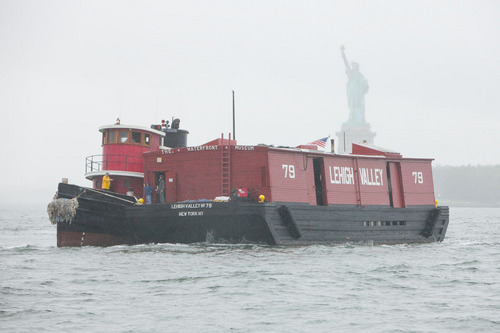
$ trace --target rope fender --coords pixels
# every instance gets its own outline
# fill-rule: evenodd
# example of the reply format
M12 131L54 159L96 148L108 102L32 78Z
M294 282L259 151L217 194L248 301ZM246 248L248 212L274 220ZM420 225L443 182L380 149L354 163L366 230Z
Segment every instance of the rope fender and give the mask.
M49 216L49 220L50 220L52 224L56 224L59 222L66 222L71 224L73 219L76 214L76 211L79 205L78 201L78 197L70 199L60 198L55 198L48 204L47 208L47 212Z

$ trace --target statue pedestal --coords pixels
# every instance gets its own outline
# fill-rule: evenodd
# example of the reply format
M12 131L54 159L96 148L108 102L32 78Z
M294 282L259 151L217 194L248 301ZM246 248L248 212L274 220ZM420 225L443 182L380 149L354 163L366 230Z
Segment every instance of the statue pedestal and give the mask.
M376 133L371 131L371 127L369 123L351 123L347 122L342 124L342 130L336 133L338 140L338 153L342 154L347 153L352 153L352 143L358 143L362 144L365 143L369 144L373 144Z

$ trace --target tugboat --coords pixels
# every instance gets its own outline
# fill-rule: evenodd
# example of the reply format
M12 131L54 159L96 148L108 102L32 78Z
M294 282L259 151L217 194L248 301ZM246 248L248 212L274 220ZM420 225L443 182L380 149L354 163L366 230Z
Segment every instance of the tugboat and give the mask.
M337 154L320 150L317 145L304 145L296 147L277 147L265 145L238 145L234 139L221 137L198 146L187 146L188 131L179 128L180 120L165 121L147 127L124 125L117 119L116 124L99 127L102 137L102 154L86 157L86 178L92 181L93 187L83 187L61 182L55 197L48 207L49 218L57 227L57 246L108 246L122 244L173 243L257 243L275 245L329 244L343 242L367 242L375 244L424 243L444 240L449 221L449 207L437 206L435 199L431 164L433 159L405 158L399 153L371 145L352 143L352 154ZM107 172L111 181L111 189L102 189L102 179ZM145 187L152 189L151 202L144 202Z

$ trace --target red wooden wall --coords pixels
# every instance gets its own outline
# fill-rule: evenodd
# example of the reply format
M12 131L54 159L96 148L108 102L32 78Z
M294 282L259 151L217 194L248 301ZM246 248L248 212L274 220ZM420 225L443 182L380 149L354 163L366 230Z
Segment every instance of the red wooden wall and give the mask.
M297 150L278 149L256 146L233 146L231 148L231 189L240 188L249 188L251 198L256 200L260 194L265 195L267 201L308 203L316 206L316 189L313 162L315 158L323 162L321 178L324 192L324 204L335 205L377 205L399 207L410 205L425 205L434 204L434 196L432 179L431 160L416 160L390 159L382 157L370 157L308 153ZM221 195L221 146L210 145L145 153L145 180L156 186L155 180L159 172L167 174L173 183L167 182L167 200L172 201L211 199ZM387 172L392 176L389 184ZM392 191L392 202L389 195Z
M401 162L402 183L404 192L404 198L406 206L417 205L434 205L435 203L434 188L432 174L431 160L406 160Z
M388 162L391 181L391 187L392 195L393 207L400 208L406 207L402 185L402 181L401 172L400 162Z
M132 130L136 132L149 135L151 140L149 146L129 142L125 143L105 143L102 148L103 160L102 170L115 170L137 172L143 172L144 166L144 160L142 154L147 151L158 150L161 138L159 134L141 130L136 130ZM122 131L133 131L124 127ZM115 135L118 135L119 130L115 130ZM109 130L105 130L106 134Z
M358 166L358 177L360 185L360 189L361 205L390 205L389 194L389 190L386 172L386 161L378 159L369 159L357 158Z
M358 204L358 195L357 191L358 185L357 175L355 172L355 160L351 157L328 157L324 159L324 165L327 193L327 200L329 204L348 204L353 205Z
M263 194L267 201L271 201L271 185L269 179L269 172L267 152L267 147L241 146L232 146L231 159L232 163L231 172L231 188L248 188L250 192L250 197L255 200L258 200L259 195ZM243 149L251 149L249 150L241 150Z
M143 197L143 180L142 178L126 176L121 176L111 175L110 178L114 180L111 183L110 190L117 193L123 194L127 194L129 188L133 188L134 196L138 198ZM93 180L93 188L102 189L102 177L95 177Z
M269 172L271 189L272 201L285 202L298 202L315 204L315 197L312 203L310 193L314 191L314 176L312 163L308 160L307 156L293 151L279 150L270 150L268 154ZM312 183L307 181L312 178Z
M150 148L138 145L122 144L107 144L103 146L103 161L102 170L115 170L137 172L143 172L144 160L142 154L144 152L150 150Z

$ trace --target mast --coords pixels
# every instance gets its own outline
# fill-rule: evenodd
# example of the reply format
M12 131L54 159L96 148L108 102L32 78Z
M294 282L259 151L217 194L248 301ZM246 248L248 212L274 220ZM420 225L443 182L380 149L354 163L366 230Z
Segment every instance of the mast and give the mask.
M232 108L233 114L233 140L236 140L235 129L235 104L234 89L232 92L232 104L233 110Z

